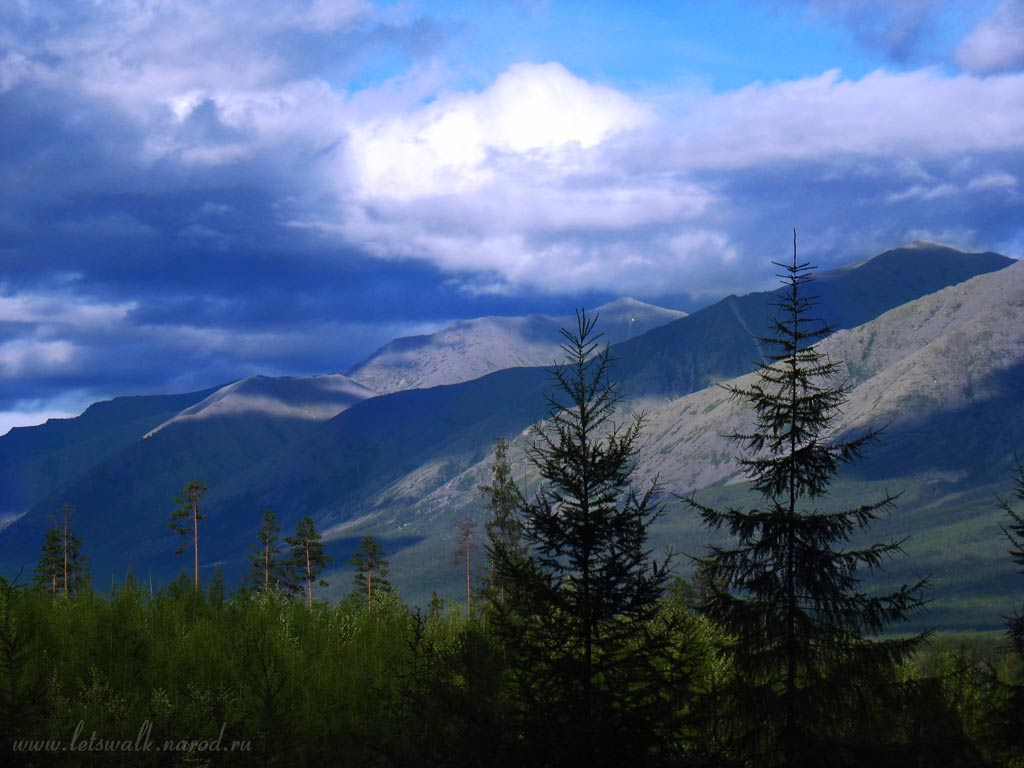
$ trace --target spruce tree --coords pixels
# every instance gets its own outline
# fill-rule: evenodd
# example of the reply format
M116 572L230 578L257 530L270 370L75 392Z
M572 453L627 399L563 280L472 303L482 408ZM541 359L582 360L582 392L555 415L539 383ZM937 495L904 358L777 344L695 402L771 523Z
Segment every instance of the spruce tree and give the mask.
M386 578L389 571L389 566L383 546L371 536L364 536L351 558L349 563L357 568L353 578L354 589L359 593L364 594L366 598L367 612L372 610L375 595L391 588Z
M298 522L295 536L285 538L285 542L291 547L291 556L287 564L288 570L292 577L289 581L296 586L304 582L309 610L312 610L313 600L313 585L315 581L322 587L328 586L328 582L319 578L320 573L333 561L324 551L321 534L316 531L312 517L305 516Z
M532 500L519 499L522 554L491 541L498 582L506 587L505 600L495 605L494 624L505 649L515 688L524 753L515 758L537 765L641 765L663 746L665 719L673 714L662 697L671 688L667 638L654 621L667 577L667 564L653 561L647 545L647 529L662 511L653 500L656 484L640 492L633 487L637 444L645 418L638 413L625 425L612 421L620 398L610 378L611 358L607 348L601 349L594 319L580 311L575 330L563 330L565 360L553 369L555 392L548 396L548 420L534 426L528 457L544 482Z
M251 564L249 573L245 580L245 585L263 593L282 588L287 582L284 565L281 559L282 549L279 544L278 534L281 530L274 513L268 509L263 512L262 524L257 534L258 545L251 545L247 557Z
M485 533L487 538L488 580L486 593L490 602L504 601L505 586L496 577L495 563L498 558L516 559L522 556L521 525L518 514L522 499L520 492L513 479L511 465L508 460L508 442L499 436L495 444L494 463L491 468L491 480L489 484L479 486L478 490L487 497L486 509L489 514L485 524Z
M81 551L81 540L73 531L71 520L75 507L70 504L64 504L60 520L54 520L52 526L47 530L39 561L35 570L35 583L49 590L54 594L61 593L67 596L77 593L88 580L88 574L85 557Z
M856 547L849 542L880 515L893 509L896 497L890 494L848 510L819 509L840 466L858 459L864 448L878 439L878 431L870 430L856 437L835 436L833 426L848 393L848 384L839 381L840 365L824 356L816 344L834 329L812 315L815 302L806 292L814 267L797 261L795 232L792 262L775 264L783 270L771 335L761 340L768 359L758 367L754 384L727 386L733 398L749 404L755 415L753 431L732 436L741 447L740 465L764 504L760 508L717 510L687 498L710 529L727 531L734 541L730 546L712 546L704 564L711 594L705 597L704 610L734 638L731 653L738 680L733 705L741 750L755 765L797 765L841 762L838 734L859 706L848 697L887 675L925 636L881 640L877 634L922 606L924 581L881 596L861 591L862 575L880 568L885 560L902 552L901 540Z
M1024 513L1015 510L1009 500L999 499L998 506L1010 519L1001 525L1002 532L1010 545L1009 553L1020 572L1024 576ZM1008 636L1019 658L1024 662L1024 605L1021 610L1007 618ZM1024 502L1024 465L1015 454L1016 472L1014 494L1017 501Z
M197 591L200 587L199 566L199 521L206 518L200 512L200 503L208 488L201 481L193 480L173 499L178 506L172 513L168 527L176 533L186 538L175 552L180 555L191 547L193 552L194 578L194 586Z

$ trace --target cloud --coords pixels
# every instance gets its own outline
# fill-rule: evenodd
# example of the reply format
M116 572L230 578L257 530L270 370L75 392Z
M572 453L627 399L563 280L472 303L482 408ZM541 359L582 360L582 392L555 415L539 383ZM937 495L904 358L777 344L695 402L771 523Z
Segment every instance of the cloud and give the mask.
M963 40L956 51L956 60L967 71L983 74L1024 71L1024 0L1004 0L991 16L980 21Z
M405 4L381 10L363 2L226 2L123 0L83 6L53 1L0 6L0 112L6 117L0 151L0 257L5 265L0 300L0 355L19 373L0 380L0 412L41 413L40 403L69 391L84 399L115 394L199 389L253 373L317 373L344 370L388 339L460 316L541 312L560 314L623 294L693 306L711 297L772 285L770 259L785 255L791 226L800 228L802 249L824 266L866 257L925 233L971 247L1021 249L1020 181L1024 174L1024 75L1008 70L883 69L853 78L836 70L716 92L661 84L640 89L568 69L551 49L534 60L496 57L469 74L451 71L444 55L448 31ZM811 6L897 51L903 41L922 40L948 3L867 4L881 15L873 22L852 3L820 1Z
M814 14L837 20L850 30L863 45L882 51L891 60L904 63L920 56L941 18L950 8L949 0L901 0L895 3L890 0L782 0L788 4L806 6Z
M798 210L812 184L832 209L854 200L865 215L880 204L919 204L1001 188L993 182L1010 174L1004 163L1024 150L1024 77L1012 75L994 77L950 76L932 68L899 73L878 70L858 79L845 79L839 72L697 96L668 110L589 83L554 65L518 64L477 93L450 93L404 115L352 127L348 161L339 165L335 183L340 215L318 225L384 259L418 258L461 276L470 292L630 290L649 296L671 293L684 284L693 295L710 293L741 273L740 218L762 219L770 205L764 197L748 206L739 204L752 180L781 174L795 183L778 191ZM495 127L525 113L533 129L516 143ZM585 119L578 124L562 119L562 104ZM691 243L684 258L672 243ZM805 223L816 229L832 225L817 219Z
M650 121L648 109L616 90L581 80L556 63L543 64L521 63L508 68L484 92L448 94L411 115L358 125L351 130L350 157L361 197L406 200L431 195L474 192L492 181L505 161L528 156L562 173L578 169L585 159L579 152L591 149L612 136Z

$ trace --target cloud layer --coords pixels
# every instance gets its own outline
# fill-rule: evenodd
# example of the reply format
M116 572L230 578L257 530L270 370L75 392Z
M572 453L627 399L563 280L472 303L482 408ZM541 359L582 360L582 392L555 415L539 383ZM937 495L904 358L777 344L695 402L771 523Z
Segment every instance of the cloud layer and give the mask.
M301 0L269 3L127 0L85 6L27 0L0 9L0 110L5 116L5 141L0 148L0 413L0 433L20 413L67 412L69 402L122 392L198 388L252 373L309 373L343 370L391 336L430 329L455 316L550 309L626 294L677 303L760 288L771 280L768 262L785 250L786 232L796 225L810 257L828 266L922 237L1023 256L1024 6L1017 0L996 4L950 46L947 59L922 68L913 53L952 5L934 0L891 6L826 0L781 3L848 26L854 39L883 52L874 70L854 78L834 69L721 90L670 80L638 88L565 67L552 49L548 58L510 58L469 78L445 64L460 30L412 7Z

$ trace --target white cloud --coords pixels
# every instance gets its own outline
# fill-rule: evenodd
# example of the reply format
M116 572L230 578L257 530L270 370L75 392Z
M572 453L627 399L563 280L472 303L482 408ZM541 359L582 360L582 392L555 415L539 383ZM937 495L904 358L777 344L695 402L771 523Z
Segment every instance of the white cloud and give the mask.
M966 70L977 73L1013 72L1024 69L1024 0L1004 0L992 16L982 20L962 41L956 52L957 61Z
M70 342L63 340L43 341L27 338L23 338L0 344L0 378L8 379L59 374L72 365L76 347Z
M74 295L69 292L53 293L26 292L0 296L0 322L30 324L63 325L81 327L104 327L122 321L131 310L137 306L136 302L104 303L92 302Z
M971 179L967 186L967 190L1001 190L1003 191L1016 189L1019 183L1018 179L1014 175L1004 172L998 171L979 176Z
M413 114L360 124L351 129L350 159L359 193L368 198L407 200L429 196L472 192L493 181L504 165L526 158L562 174L584 168L588 160L585 153L616 134L650 123L651 116L647 108L614 89L589 83L555 63L543 64L521 63L511 67L483 92L447 94Z
M966 152L1011 150L1024 147L1024 75L981 78L965 75L949 77L937 70L928 69L902 73L878 70L858 80L844 80L836 69L819 76L767 85L756 83L736 91L713 95L692 103L688 112L673 125L675 162L692 169L728 169L775 162L821 160L840 155L926 158Z

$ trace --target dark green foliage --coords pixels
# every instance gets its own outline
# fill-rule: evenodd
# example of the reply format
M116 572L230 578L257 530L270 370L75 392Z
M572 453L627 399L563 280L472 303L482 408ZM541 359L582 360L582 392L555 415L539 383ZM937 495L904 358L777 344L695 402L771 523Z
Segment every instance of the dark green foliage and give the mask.
M26 590L0 577L0 734L4 734L4 740L34 735L43 720L42 704L45 687L42 668L37 664L33 664L33 655L38 659L39 651L31 618L23 612L19 614L19 603L24 601ZM10 744L0 742L0 756L4 754L10 748Z
M564 332L566 362L555 367L556 392L548 398L549 420L534 427L530 459L545 483L531 502L521 501L523 557L516 557L503 546L492 546L497 581L506 587L506 600L496 606L493 620L507 654L517 702L524 765L638 765L655 758L675 714L665 697L675 689L677 669L670 662L669 634L655 620L667 575L666 564L653 562L646 546L647 528L660 512L652 500L656 487L638 493L632 486L637 442L644 419L639 414L625 427L611 421L619 398L609 378L610 355L599 349L594 320L579 312L576 330Z
M999 506L1009 519L1001 525L1002 532L1010 545L1009 553L1020 572L1024 576L1024 513L1014 509L1010 501L999 499ZM1019 657L1024 661L1024 606L1019 611L1007 619L1009 638ZM1018 502L1024 502L1024 465L1015 454L1016 471L1014 497Z
M490 766L515 765L509 758L513 753L513 708L503 689L506 673L505 660L496 639L481 622L452 623L448 616L436 613L425 619L418 615L414 621L411 666L402 684L402 722L406 723L406 740L396 762L405 766Z
M364 536L351 558L349 563L357 568L353 578L353 583L356 593L365 596L366 611L372 611L375 602L379 596L390 591L390 585L386 578L389 571L389 566L383 546L371 536Z
M281 557L283 550L279 544L278 534L281 529L273 512L268 509L263 512L262 524L257 534L258 545L251 545L247 557L251 564L249 572L244 581L244 586L262 592L282 589L287 583L287 574Z
M714 547L704 562L704 578L712 592L702 601L705 612L733 638L730 650L736 673L733 708L739 751L759 765L814 764L828 758L835 764L843 760L839 745L859 737L852 715L877 705L877 693L889 686L893 670L923 638L877 639L879 632L921 607L924 581L883 596L871 596L860 589L861 577L901 551L899 541L857 547L849 541L895 504L891 494L852 509L823 511L818 507L840 465L853 461L879 436L874 430L853 438L837 438L831 433L848 389L838 381L840 364L822 356L815 345L833 329L811 315L815 304L803 288L813 278L810 265L796 261L795 237L792 263L778 263L786 291L780 292L772 336L760 340L769 353L750 386L729 386L732 396L749 404L755 415L754 431L733 436L744 450L739 462L765 502L764 508L718 510L687 498L709 528L727 530L735 545Z
M64 557L61 534L57 528L52 527L47 529L39 560L34 572L34 582L36 586L43 588L55 594L62 590Z
M294 586L303 585L306 593L308 606L312 611L313 603L313 583L326 587L329 583L318 577L332 560L324 551L321 534L317 532L312 518L305 516L298 522L295 536L285 538L285 542L291 547L291 554L286 566L289 574L289 583Z
M186 538L175 552L181 554L191 547L193 551L193 565L194 587L197 591L200 587L199 566L199 521L206 518L200 511L200 503L208 488L201 482L193 479L178 495L174 497L174 502L178 505L172 513L168 527L173 531Z

